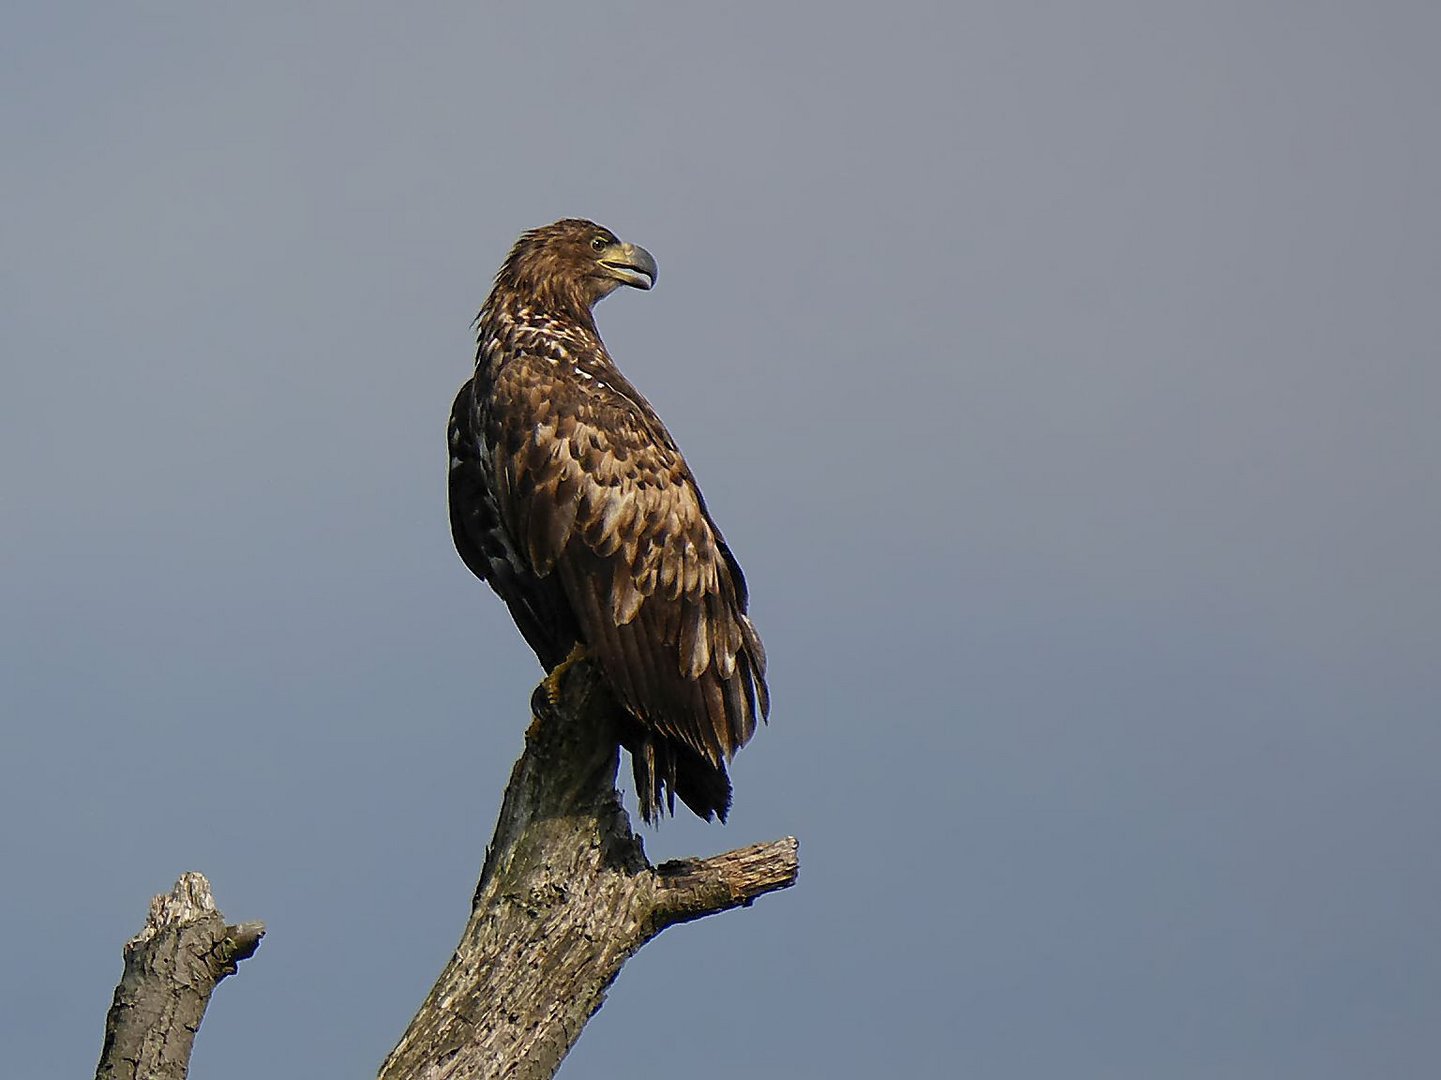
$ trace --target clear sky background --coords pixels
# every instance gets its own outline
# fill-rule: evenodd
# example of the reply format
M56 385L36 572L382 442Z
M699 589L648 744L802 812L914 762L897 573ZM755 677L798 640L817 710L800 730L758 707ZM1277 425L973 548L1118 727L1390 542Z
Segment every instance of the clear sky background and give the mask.
M182 870L205 871L227 916L268 922L265 945L217 994L194 1053L196 1078L368 1076L395 1042L457 939L539 671L499 603L452 554L444 501L444 418L472 360L468 324L517 233L560 216L589 215L657 255L659 286L602 304L601 332L682 443L748 575L772 664L773 720L736 762L736 810L725 828L678 819L645 836L655 860L797 834L801 883L746 910L668 931L627 966L561 1075L648 1078L1433 1078L1441 1058L1441 154L1436 3L1004 3L960 4L32 4L8 6L0 32L0 543L0 831L4 870L0 1045L15 1080L90 1074L125 940Z

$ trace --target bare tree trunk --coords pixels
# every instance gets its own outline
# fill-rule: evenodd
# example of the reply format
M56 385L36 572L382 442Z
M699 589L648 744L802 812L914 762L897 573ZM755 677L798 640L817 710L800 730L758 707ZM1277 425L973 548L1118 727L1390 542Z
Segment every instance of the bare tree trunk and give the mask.
M535 720L526 733L526 749L513 770L461 942L404 1035L381 1068L380 1080L550 1080L627 959L666 927L753 902L759 895L793 885L798 871L797 842L790 837L706 858L650 865L613 786L618 764L614 701L587 665L578 665L565 679L560 707ZM126 946L126 968L107 1022L106 1039L97 1078L184 1080L194 1035L214 986L257 948L265 929L259 922L226 927L200 874L185 874L170 895L154 898L146 928Z
M614 788L619 753L613 725L616 705L591 671L579 665L566 679L560 713L531 723L525 753L515 765L461 942L404 1036L381 1068L380 1080L492 1080L550 1080L590 1017L602 1006L605 992L626 960L666 927L750 903L760 895L795 883L798 846L793 838L755 845L703 860L684 860L651 867Z
M170 894L153 897L145 926L124 947L125 968L110 1009L96 1080L185 1080L193 1041L212 993L219 981L236 971L236 965L256 952L266 928L259 921L229 926L216 908L208 881L199 873L187 872L177 881Z

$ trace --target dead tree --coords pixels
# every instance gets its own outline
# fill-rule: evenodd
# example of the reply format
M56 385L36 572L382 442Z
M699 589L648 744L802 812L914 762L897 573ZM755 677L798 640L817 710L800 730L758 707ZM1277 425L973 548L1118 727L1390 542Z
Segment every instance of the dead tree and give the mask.
M185 1080L194 1036L218 981L235 972L237 963L255 953L266 930L259 922L230 926L216 908L207 879L197 872L184 873L169 893L153 897L145 925L124 947L125 969L109 1010L97 1080Z
M381 1080L545 1080L552 1077L630 955L669 926L740 906L796 882L797 841L790 837L713 856L650 865L614 787L618 763L614 701L587 665L579 665L566 676L559 709L529 725L524 752L513 769L460 944L379 1073ZM168 897L155 897L145 929L126 946L126 969L112 1004L97 1079L184 1078L193 1037L215 985L255 950L265 929L258 922L227 927L200 874L186 874Z

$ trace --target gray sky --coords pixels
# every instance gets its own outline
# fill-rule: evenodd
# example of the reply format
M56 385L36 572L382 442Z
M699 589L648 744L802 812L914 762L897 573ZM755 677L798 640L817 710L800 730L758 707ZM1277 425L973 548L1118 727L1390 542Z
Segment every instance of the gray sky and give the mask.
M598 312L610 348L675 431L749 577L773 669L773 722L738 759L732 824L671 821L645 838L652 858L708 853L793 832L803 840L801 885L752 908L668 932L627 966L563 1076L692 1077L1430 1078L1441 1058L1441 488L1441 223L1436 4L982 4L699 5L11 5L0 28L0 507L6 556L0 574L0 829L6 882L0 1041L13 1077L83 1076L93 1067L124 941L181 870L203 869L228 916L270 924L263 950L219 991L196 1047L196 1077L367 1076L394 1043L457 938L538 672L499 602L453 556L444 509L444 415L471 362L468 323L516 233L560 216L589 215L656 253L658 289L613 297Z

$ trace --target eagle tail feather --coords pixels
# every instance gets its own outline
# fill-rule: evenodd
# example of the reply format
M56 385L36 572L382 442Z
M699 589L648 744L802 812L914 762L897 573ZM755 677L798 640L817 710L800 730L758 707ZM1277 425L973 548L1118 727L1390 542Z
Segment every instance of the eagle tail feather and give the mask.
M725 767L713 764L684 744L636 726L623 741L630 754L639 807L643 820L652 825L657 823L663 807L673 817L677 797L693 812L705 820L717 818L724 823L731 805L732 787Z

